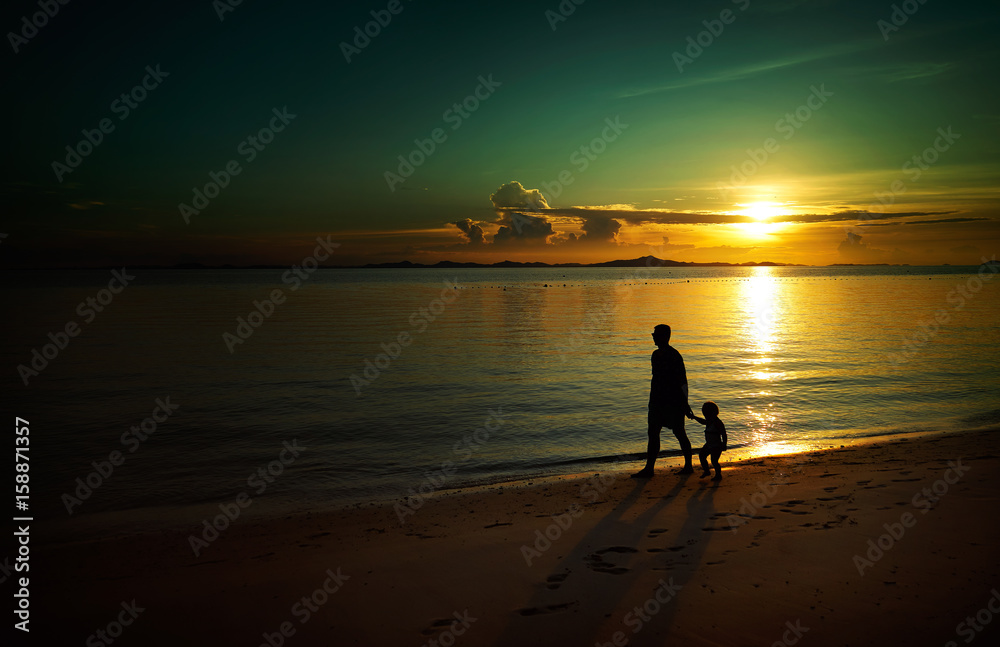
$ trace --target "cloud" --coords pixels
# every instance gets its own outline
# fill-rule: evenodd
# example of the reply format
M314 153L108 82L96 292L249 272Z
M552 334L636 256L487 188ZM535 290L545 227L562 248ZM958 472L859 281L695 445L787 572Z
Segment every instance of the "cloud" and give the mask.
M511 181L498 188L496 192L490 195L490 200L497 209L515 209L533 211L550 208L540 191L536 189L527 190L517 181Z
M906 225L918 225L935 224L946 223L969 222L988 220L990 218L972 217L966 218L955 218L931 220L913 221L902 223Z
M668 236L662 236L662 244L655 246L651 243L647 244L653 251L654 255L659 255L671 252L672 251L678 251L696 248L696 246L692 244L671 244Z
M600 214L631 225L654 224L728 224L753 223L757 221L748 215L699 211L678 211L657 208L649 209L623 208L623 205L614 205L607 207L578 207L549 209L546 214L553 217L564 217L586 219ZM943 216L959 212L953 211L893 212L873 212L861 210L850 210L833 213L809 213L776 215L768 219L768 223L815 223L856 221L860 224L875 220L915 218L925 216Z
M878 80L890 83L926 78L942 74L951 70L954 66L949 63L910 63L891 66L884 66L873 69L872 73Z
M460 229L467 238L469 244L473 246L479 246L485 244L484 232L481 226L475 223L471 219L467 218L463 220L451 223Z
M884 250L873 248L868 244L861 242L862 236L853 232L848 231L845 238L838 246L838 252L847 259L852 262L882 262L888 253Z
M77 202L69 202L68 205L71 208L77 210L88 210L98 206L104 206L104 203L100 201L88 200Z
M492 241L494 245L512 245L516 244L543 245L548 243L548 238L556 233L553 229L551 223L544 217L533 216L515 212L504 212L499 221L500 226Z
M619 221L604 215L598 215L585 217L582 227L584 234L578 237L578 242L617 243L617 237L622 225Z
M883 45L883 40L877 34L872 37L852 42L844 42L808 51L797 52L787 57L758 62L744 63L703 76L690 76L686 79L665 85L657 85L630 89L618 94L618 98L628 98L681 89L699 85L721 83L745 79L787 68L809 63L820 60L858 53L867 50L879 48Z

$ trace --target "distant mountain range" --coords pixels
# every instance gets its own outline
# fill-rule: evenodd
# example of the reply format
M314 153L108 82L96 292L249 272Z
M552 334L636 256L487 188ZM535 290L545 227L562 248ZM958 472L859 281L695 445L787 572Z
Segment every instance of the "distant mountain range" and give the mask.
M703 263L678 261L661 259L653 256L645 256L640 258L591 263L555 263L511 261L507 260L490 264L470 262L440 261L433 264L425 264L408 261L391 262L349 266L321 265L322 269L420 269L491 268L540 268L551 267L556 268L579 267L740 267L763 266L805 266L800 264L769 262L748 262L739 264L722 262ZM230 265L210 266L199 263L183 263L162 269L276 269L288 266L274 265L255 265L242 267ZM155 266L133 266L137 269L149 269Z
M616 260L597 263L555 263L511 261L507 260L490 264L470 262L440 261L433 264L425 264L406 261L347 266L343 265L320 265L320 269L380 269L384 268L415 269L497 268L544 268L593 267L597 268L618 267L626 268L635 267L657 267L680 268L707 267L754 267L761 266L784 267L811 267L811 265L765 261L739 263L717 262L700 263L660 259L652 255L631 259ZM230 264L210 265L194 262L171 265L128 265L128 269L168 269L191 270L245 269L288 269L288 265L263 264L240 266ZM865 264L836 263L827 266L836 267L890 265L886 263ZM82 267L62 269L116 269L109 267Z
M618 260L595 263L557 263L506 261L489 264L466 262L442 261L429 265L406 261L387 263L368 264L360 267L369 268L490 268L589 267L737 267L760 266L803 266L799 264L768 262L760 262L732 263L720 262L704 263L679 261L660 259L654 256L646 256L633 259Z

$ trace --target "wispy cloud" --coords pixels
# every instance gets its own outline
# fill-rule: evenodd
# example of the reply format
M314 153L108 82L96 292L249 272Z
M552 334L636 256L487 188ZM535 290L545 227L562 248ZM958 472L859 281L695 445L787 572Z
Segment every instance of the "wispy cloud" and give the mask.
M941 63L927 62L906 63L845 68L842 72L847 75L871 78L876 81L890 83L894 83L928 78L941 75L955 68L954 64L947 62Z
M629 98L702 85L720 83L746 79L814 61L837 57L875 48L883 45L881 39L872 38L851 43L840 43L833 46L817 49L794 56L732 67L704 76L691 76L666 84L626 90L619 94L617 98Z

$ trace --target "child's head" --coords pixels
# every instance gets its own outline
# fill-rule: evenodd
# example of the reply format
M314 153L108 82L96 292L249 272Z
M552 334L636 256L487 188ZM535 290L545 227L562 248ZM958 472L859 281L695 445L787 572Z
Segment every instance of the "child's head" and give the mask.
M713 401L707 401L702 406L702 411L705 418L717 418L719 415L719 408Z

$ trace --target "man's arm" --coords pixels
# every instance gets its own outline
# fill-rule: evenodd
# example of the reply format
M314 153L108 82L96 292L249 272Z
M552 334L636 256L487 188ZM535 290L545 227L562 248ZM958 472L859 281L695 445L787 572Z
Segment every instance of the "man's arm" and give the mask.
M692 411L689 405L689 389L686 374L686 368L682 357L678 351L677 353L677 361L676 372L677 378L683 398L684 406L688 412Z

